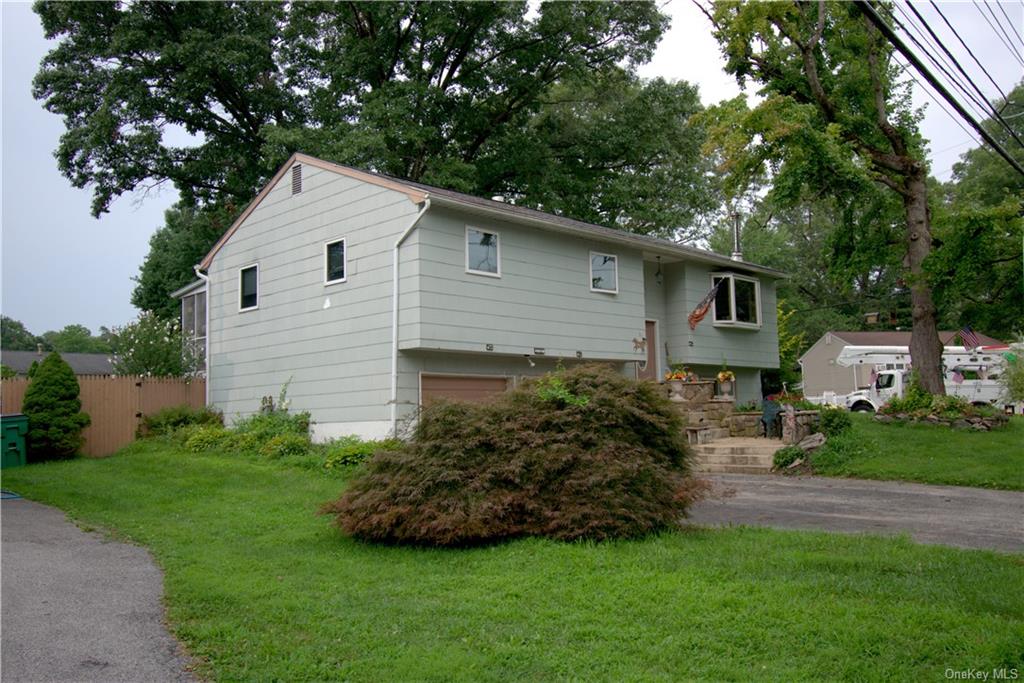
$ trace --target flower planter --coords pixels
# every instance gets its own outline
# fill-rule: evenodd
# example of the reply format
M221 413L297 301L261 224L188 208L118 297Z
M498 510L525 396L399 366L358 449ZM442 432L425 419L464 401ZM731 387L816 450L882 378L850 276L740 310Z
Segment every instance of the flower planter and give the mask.
M729 398L733 398L734 386L734 381L730 380L730 381L718 382L719 391L719 395L723 397Z

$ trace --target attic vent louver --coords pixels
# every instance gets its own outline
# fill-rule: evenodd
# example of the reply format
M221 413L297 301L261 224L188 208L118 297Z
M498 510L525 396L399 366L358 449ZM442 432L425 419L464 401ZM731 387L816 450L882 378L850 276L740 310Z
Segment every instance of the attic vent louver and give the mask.
M302 167L299 163L292 166L292 195L301 193L302 189Z

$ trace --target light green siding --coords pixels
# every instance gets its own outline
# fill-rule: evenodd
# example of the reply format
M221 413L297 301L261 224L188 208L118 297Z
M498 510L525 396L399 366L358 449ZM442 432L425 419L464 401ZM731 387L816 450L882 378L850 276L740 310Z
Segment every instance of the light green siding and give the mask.
M390 392L391 312L392 281L391 246L419 210L405 195L307 165L303 167L303 192L292 196L290 172L275 186L216 255L210 269L210 343L209 376L212 403L230 420L257 411L262 396L276 396L287 382L292 411L310 410L316 423L377 424L386 429ZM324 285L324 243L342 238L346 239L347 263L346 282ZM238 312L238 270L252 263L260 265L258 310ZM407 294L416 269L409 267L402 284Z
M779 364L778 352L775 280L756 276L760 284L762 326L757 330L733 328L715 325L710 310L694 331L689 328L688 315L712 288L711 273L728 271L728 269L695 262L671 264L666 270L665 285L668 324L663 326L669 346L669 354L674 362L681 362L691 365L701 364L720 367L724 359L730 367L777 368ZM738 267L734 272L745 274Z
M548 356L576 357L578 351L584 359L642 360L642 353L634 348L633 339L643 337L644 301L643 261L639 252L624 247L434 208L425 215L416 234L415 247L419 261L418 292L418 321L402 331L401 348L485 352L487 344L493 344L493 353L523 356L541 347ZM467 225L499 233L501 277L490 277L466 272L465 236ZM612 254L618 258L618 294L590 291L590 251Z

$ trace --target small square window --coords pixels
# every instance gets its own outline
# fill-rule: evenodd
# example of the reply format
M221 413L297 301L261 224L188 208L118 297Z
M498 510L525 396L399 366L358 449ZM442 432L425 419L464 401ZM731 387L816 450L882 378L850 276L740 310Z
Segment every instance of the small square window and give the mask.
M617 274L617 259L615 255L591 252L590 257L590 271L591 291L610 293L617 293L618 289Z
M498 233L467 227L466 232L466 271L472 273L500 277L500 246Z
M344 282L346 281L346 247L345 240L343 239L325 244L325 284L330 284Z
M256 309L258 306L258 265L253 265L240 269L240 293L239 310L243 311Z

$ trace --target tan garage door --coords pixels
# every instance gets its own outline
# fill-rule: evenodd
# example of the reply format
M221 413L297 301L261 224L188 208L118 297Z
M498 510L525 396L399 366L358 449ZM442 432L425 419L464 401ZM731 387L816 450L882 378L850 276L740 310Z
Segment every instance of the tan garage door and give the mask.
M509 380L505 377L486 377L442 375L431 375L423 374L421 378L421 400L424 406L428 406L440 398L463 401L474 402L491 397L507 390Z

